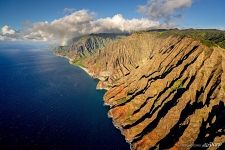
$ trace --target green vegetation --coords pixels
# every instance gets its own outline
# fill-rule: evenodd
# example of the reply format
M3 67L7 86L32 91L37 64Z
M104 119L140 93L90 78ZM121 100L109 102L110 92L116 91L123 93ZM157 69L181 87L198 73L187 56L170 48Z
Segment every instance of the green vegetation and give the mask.
M131 119L131 117L130 117L126 119L126 121L128 124L132 124L137 121L135 119Z
M132 117L133 111L134 110L130 109L126 112L126 119L127 117L126 121L127 123L132 124L137 120L133 118Z
M124 98L123 98L116 100L117 104L119 105L125 103L127 100L125 96Z
M202 94L201 94L197 101L199 102L203 102L204 95Z
M82 60L81 59L73 61L73 64L77 66L84 67L83 63L82 65Z
M210 48L210 49L204 51L204 54L206 58L210 57L213 51L214 50Z
M225 93L225 85L223 85L223 90Z
M133 120L129 118L125 121L129 124L133 124L136 120Z
M169 30L151 30L151 32L158 32L160 36L167 36L171 35L184 36L193 38L193 39L201 41L202 43L203 44L209 47L216 46L220 46L220 47L225 49L225 31L218 30L214 29L190 29L182 30L176 29L173 29Z
M183 88L183 85L181 81L179 80L177 80L172 86L170 89L172 91L177 90Z
M108 83L107 88L112 88L114 86L109 84Z
M203 75L204 77L205 71L206 70L201 70L202 77Z

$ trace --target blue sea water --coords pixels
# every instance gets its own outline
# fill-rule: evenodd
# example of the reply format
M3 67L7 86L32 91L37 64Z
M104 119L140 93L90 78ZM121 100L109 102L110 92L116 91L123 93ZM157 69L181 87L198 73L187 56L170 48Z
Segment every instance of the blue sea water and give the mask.
M47 46L35 45L13 44L0 44L0 149L3 150L87 150L124 150L129 149L129 145L125 141L119 130L114 127L111 120L107 116L107 107L103 106L103 100L104 91L97 91L96 88L97 81L88 76L84 71L77 67L70 65L66 59L54 56Z

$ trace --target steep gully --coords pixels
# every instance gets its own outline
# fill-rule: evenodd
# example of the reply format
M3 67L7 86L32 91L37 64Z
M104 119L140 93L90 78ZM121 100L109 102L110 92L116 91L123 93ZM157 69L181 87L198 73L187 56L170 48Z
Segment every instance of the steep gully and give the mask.
M105 104L110 106L108 116L111 117L115 126L120 129L125 138L131 145L131 149L143 150L150 149L223 149L225 145L225 125L223 120L225 119L225 108L224 104L225 100L225 50L218 47L207 47L200 42L187 37L173 36L161 36L157 33L147 32L135 33L128 36L113 40L98 49L92 54L79 60L83 67L87 69L92 76L101 80L98 85L98 88L104 88L108 89L104 97Z

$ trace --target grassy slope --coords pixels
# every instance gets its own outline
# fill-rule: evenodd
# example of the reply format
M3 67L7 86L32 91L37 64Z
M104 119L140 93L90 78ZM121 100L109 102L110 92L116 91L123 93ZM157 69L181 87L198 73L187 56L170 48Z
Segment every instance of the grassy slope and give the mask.
M170 35L185 36L190 37L194 39L199 40L205 45L209 47L216 46L220 46L220 47L225 49L225 31L218 30L214 29L189 29L183 30L173 29L171 30L155 30L152 32L158 32L161 34L159 35L166 36Z

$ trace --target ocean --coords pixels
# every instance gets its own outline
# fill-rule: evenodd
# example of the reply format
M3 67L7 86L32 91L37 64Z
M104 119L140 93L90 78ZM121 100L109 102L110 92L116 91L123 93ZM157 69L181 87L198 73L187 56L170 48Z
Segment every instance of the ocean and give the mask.
M68 60L54 55L47 45L29 44L15 44L17 43L5 44L1 43L0 46L0 149L3 150L89 150L125 150L130 148L124 139L119 130L114 127L111 120L107 115L108 108L103 103L104 90L98 91L96 89L97 81L93 79L81 69L69 64Z

